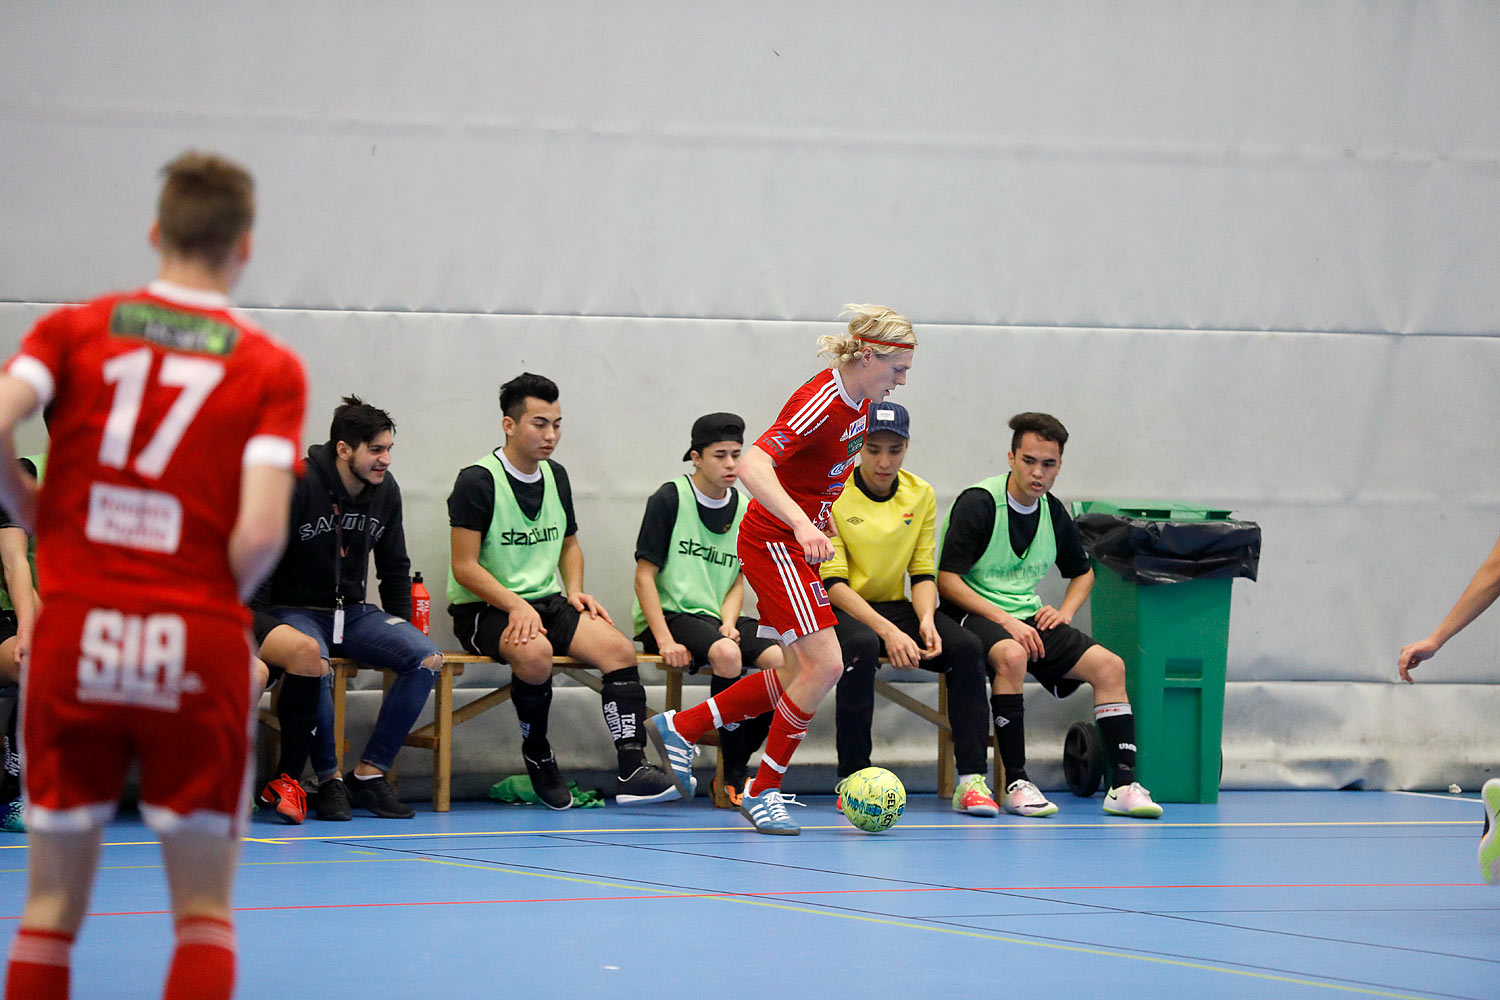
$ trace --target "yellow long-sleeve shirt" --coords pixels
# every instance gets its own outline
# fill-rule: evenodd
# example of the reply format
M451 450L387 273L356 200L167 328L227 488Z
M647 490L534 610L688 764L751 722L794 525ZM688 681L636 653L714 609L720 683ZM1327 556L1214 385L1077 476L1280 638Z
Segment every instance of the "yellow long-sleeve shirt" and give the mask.
M934 552L936 517L936 493L927 481L902 468L894 494L888 500L876 501L865 493L853 477L831 509L837 533L832 540L834 556L819 566L823 580L844 579L862 598L871 603L907 599L906 578L931 578L936 574Z

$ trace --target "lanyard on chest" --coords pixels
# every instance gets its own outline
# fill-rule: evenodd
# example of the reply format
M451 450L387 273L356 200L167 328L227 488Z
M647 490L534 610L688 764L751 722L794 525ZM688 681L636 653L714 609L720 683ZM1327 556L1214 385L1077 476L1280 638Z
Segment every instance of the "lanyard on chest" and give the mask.
M335 541L335 604L332 641L335 646L342 643L344 627L344 596L342 590L342 560L345 553L342 535L342 510L337 498L331 489L329 495L332 504Z

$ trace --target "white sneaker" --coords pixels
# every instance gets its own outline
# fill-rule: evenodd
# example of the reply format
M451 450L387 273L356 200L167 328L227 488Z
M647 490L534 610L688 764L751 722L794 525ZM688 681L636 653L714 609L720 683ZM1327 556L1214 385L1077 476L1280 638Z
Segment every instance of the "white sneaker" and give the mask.
M1151 819L1159 818L1163 813L1162 807L1154 802L1149 791L1138 782L1132 782L1131 784L1110 789L1103 802L1103 810L1106 814Z
M1016 815L1031 817L1042 817L1049 816L1057 812L1057 806L1045 798L1036 785L1028 780L1023 779L1012 782L1005 791L1003 805L1006 812Z

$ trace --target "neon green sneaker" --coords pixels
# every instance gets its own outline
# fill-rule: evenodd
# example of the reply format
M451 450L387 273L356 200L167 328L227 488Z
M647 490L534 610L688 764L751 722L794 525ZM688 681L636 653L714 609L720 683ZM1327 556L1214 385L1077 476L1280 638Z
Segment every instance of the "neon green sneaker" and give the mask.
M999 815L1000 809L991 792L983 776L975 774L971 776L956 788L952 800L952 807L955 812L984 817L994 817Z
M1485 882L1492 884L1500 883L1500 825L1497 825L1497 816L1500 816L1500 778L1490 778L1482 786L1481 797L1484 808L1484 827L1478 854L1481 874Z

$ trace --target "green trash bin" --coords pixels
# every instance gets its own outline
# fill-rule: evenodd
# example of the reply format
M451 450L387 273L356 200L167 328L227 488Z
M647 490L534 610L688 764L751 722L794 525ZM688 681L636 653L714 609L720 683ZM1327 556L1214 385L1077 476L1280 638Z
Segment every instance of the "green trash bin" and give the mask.
M1136 721L1137 776L1159 802L1217 802L1220 775L1231 585L1233 576L1255 577L1261 539L1258 524L1230 520L1230 511L1158 501L1075 501L1073 511L1096 572L1091 599L1091 635L1126 661L1128 693Z

